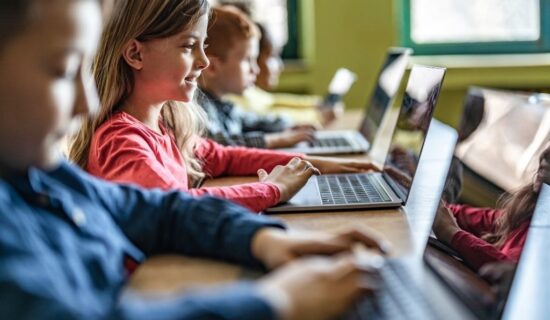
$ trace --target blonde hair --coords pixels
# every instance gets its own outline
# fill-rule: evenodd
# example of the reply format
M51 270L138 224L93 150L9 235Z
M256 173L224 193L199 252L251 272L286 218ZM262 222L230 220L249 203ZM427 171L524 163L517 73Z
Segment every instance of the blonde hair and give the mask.
M525 222L530 221L534 213L539 192L534 191L534 183L531 183L510 194L505 194L499 198L497 205L502 210L502 214L497 218L494 231L483 234L481 238L501 249L511 232Z
M89 117L84 120L79 131L72 141L69 154L70 159L83 168L87 167L88 157L93 136L98 127L111 117L113 113L119 110L133 90L134 82L132 70L122 57L123 49L127 43L133 39L143 42L172 36L182 31L196 23L198 19L209 12L209 6L207 0L149 0L145 1L123 0L117 0L111 18L106 25L92 69L98 88L101 105L99 112L95 117ZM199 161L195 156L195 150L198 139L203 132L206 116L202 108L194 102L184 105L180 102L170 101L165 104L162 109L162 120L165 127L173 133L177 145L186 164L190 182L200 180L204 175Z

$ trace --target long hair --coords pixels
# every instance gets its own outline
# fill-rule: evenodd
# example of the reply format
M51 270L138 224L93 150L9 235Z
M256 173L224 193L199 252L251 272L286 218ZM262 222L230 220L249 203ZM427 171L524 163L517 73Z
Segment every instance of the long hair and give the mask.
M86 168L92 139L96 129L120 109L133 90L135 80L131 69L122 57L124 46L133 39L144 42L149 40L166 38L175 35L196 23L201 17L209 12L209 5L207 0L149 0L145 1L123 0L117 0L110 19L106 24L92 69L97 85L101 106L97 115L84 119L79 131L73 139L70 148L69 155L70 159L83 168ZM172 134L185 162L190 182L196 181L204 176L199 160L195 156L195 149L198 139L203 132L206 117L202 108L194 102L186 104L180 102L170 101L163 106L161 114L163 123Z
M538 196L538 192L534 192L534 184L531 183L511 194L506 194L500 197L497 203L497 207L501 208L502 212L501 216L497 219L495 228L493 232L483 235L482 238L497 247L501 247L504 243L508 235L516 228L526 221L528 221L532 218L535 208Z

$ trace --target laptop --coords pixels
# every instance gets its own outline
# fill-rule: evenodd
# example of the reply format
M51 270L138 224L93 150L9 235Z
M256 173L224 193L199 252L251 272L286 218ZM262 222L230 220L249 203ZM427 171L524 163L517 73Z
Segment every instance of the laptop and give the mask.
M499 319L513 311L514 305L521 301L513 301L521 296L525 298L526 291L513 291L521 286L518 281L540 279L526 273L533 271L524 269L528 262L540 262L540 259L531 259L535 256L540 257L540 251L530 251L529 238L524 249L519 258L517 271L510 269L507 274L508 284L503 283L499 291L495 292L492 286L461 262L460 255L431 235L422 251L422 261L419 261L422 271L419 276L414 270L415 263L411 261L411 257L391 258L384 261L380 256L367 257L367 265L375 265L380 272L378 288L373 296L366 297L358 303L345 319ZM542 192L538 199L533 218L531 224L535 223L537 214L542 213L548 204ZM431 289L429 281L435 281L441 291L436 292ZM529 315L523 313L523 317L528 319ZM428 280L429 276L433 276L433 280ZM452 300L450 304L445 299ZM516 318L521 315L515 314ZM545 299L534 299L541 301Z
M357 174L335 174L315 176L311 177L303 188L292 198L286 203L267 209L267 213L318 211L324 210L355 209L398 207L406 202L432 118L445 73L445 68L429 67L416 65L412 68L393 134L388 134L388 148L389 152L385 159L382 172L373 172Z
M323 102L323 106L332 107L338 102L342 101L343 97L349 90L357 78L356 74L348 69L344 68L339 68L335 73L329 85L327 93L324 98Z
M419 271L414 268L415 264L412 257L391 258L376 264L379 271L379 280L378 287L374 294L361 300L349 314L348 319L435 319L497 319L496 315L501 312L497 296L488 283L478 276L458 259L452 255L453 249L442 249L446 246L434 238L430 238L423 249L423 255ZM452 299L451 304L455 307L449 310L450 305L440 299ZM444 292L431 290L434 285L433 281ZM426 272L432 277L429 284Z
M280 149L285 151L292 152L304 153L312 155L327 155L357 153L362 153L367 152L377 133L382 123L387 110L391 107L402 80L402 78L408 65L409 57L413 50L406 48L390 48L378 76L377 82L368 104L366 106L364 117L359 130L325 130L316 132L315 139L312 143L308 142L302 142L291 148Z

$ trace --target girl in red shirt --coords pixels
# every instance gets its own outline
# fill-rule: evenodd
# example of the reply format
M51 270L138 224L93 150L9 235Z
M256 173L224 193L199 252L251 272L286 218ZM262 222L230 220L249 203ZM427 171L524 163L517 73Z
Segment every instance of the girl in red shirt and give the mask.
M176 188L198 196L206 193L235 201L257 212L289 199L304 185L312 174L346 172L359 172L373 169L372 163L322 158L255 149L235 147L224 147L200 137L206 120L200 107L193 102L198 78L209 63L204 51L209 14L207 1L184 1L158 16L132 15L132 8L118 8L119 15L113 16L105 28L93 68L100 96L101 109L96 119L85 121L71 145L70 158L92 174L117 182L136 183L144 187L168 189ZM259 182L228 187L193 189L203 178L232 175L252 175L259 174ZM256 69L249 62L241 65L244 71ZM192 16L187 14L198 7L200 13ZM241 72L242 77L249 78L251 73ZM133 2L118 4L132 6Z
M541 163L535 183L525 186L514 194L503 197L499 202L499 209L487 208L476 208L465 205L446 204L440 206L434 224L433 231L440 240L448 244L459 253L466 263L475 270L478 270L486 264L496 262L517 262L525 242L541 185L541 177L549 171L545 167L545 161L542 157ZM542 156L550 154L550 146Z

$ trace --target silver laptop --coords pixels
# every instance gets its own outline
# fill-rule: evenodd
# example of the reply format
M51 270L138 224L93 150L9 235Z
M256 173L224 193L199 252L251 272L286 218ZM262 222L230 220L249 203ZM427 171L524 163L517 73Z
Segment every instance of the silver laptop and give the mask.
M314 211L327 210L396 207L400 206L406 202L412 181L414 177L420 156L443 80L445 72L444 68L413 66L406 89L395 129L389 136L389 152L385 159L383 172L374 172L359 174L337 174L313 176L299 192L286 203L265 210L269 213ZM406 179L401 179L405 175L410 178L408 184Z
M407 48L390 48L388 52L382 68L379 73L375 88L367 105L362 123L359 130L328 130L316 132L314 143L303 142L298 144L292 148L285 148L284 151L304 153L314 155L327 155L338 154L361 153L367 152L377 133L382 123L385 114L393 102L400 85L409 60L412 50Z

